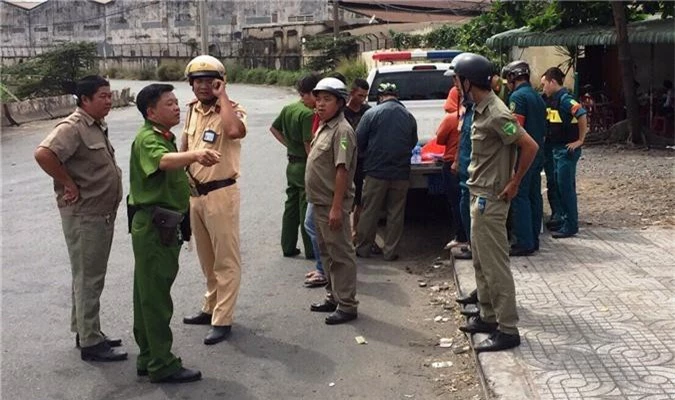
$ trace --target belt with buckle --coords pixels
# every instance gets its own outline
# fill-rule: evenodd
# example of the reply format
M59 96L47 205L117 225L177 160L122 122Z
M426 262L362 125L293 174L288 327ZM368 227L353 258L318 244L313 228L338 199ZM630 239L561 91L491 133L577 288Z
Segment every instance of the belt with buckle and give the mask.
M204 183L195 183L196 193L192 193L193 197L202 196L207 195L209 192L232 185L236 183L236 179L228 178L228 179L212 181Z

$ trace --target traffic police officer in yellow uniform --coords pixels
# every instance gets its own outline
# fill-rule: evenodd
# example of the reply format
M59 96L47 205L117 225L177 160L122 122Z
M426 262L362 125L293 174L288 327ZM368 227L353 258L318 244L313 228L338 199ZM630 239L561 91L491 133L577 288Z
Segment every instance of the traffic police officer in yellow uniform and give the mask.
M193 163L210 166L218 162L220 154L214 150L204 149L188 152L177 152L174 135L169 130L180 122L180 109L171 84L151 84L140 91L135 102L145 121L132 144L130 160L130 194L128 198L129 221L135 260L134 279L134 335L140 351L137 363L137 375L149 375L152 382L165 382L178 383L198 380L202 377L199 371L183 368L181 360L171 353L173 340L170 325L173 309L170 290L179 269L178 259L183 240L189 240L184 218L189 206L189 190L188 181L183 168Z
M226 340L230 333L235 306L239 291L241 272L239 229L240 191L236 181L239 177L241 140L246 134L246 113L242 106L230 100L226 92L225 69L222 63L212 56L203 55L195 58L187 65L185 72L197 100L189 103L182 140L182 150L214 149L222 154L221 162L211 167L193 164L187 170L192 186L192 195L190 201L190 218L200 264L206 279L207 290L201 312L194 316L184 318L185 324L211 324L211 329L204 340L204 344L213 344Z
M351 126L344 116L343 111L348 95L345 84L336 78L323 78L316 86L313 92L316 99L316 109L321 122L311 146L305 176L305 185L308 201L314 205L314 215L320 254L328 282L326 286L326 298L323 302L311 304L310 310L316 312L331 312L325 319L325 323L331 325L344 323L357 318L356 281L356 255L351 239L351 230L349 214L353 203L355 187L353 182L357 163L356 137Z
M114 149L108 138L108 130L104 120L112 106L110 84L101 76L89 76L80 80L71 88L77 99L77 109L59 124L35 150L35 159L43 170L53 178L57 203L60 213L72 270L72 298L71 331L76 333L76 346L81 348L81 359L89 361L119 361L127 358L126 352L113 348L121 345L121 340L107 337L101 332L99 314L101 293L103 289L112 242L117 209L122 197L121 171L116 162Z
M491 89L491 79L494 69L492 63L484 57L474 54L465 55L455 64L455 72L460 81L461 90L472 97L476 103L471 135L472 149L468 185L471 196L471 243L480 310L480 315L472 317L461 330L468 333L488 333L489 337L475 347L476 352L495 351L516 347L521 343L517 327L518 315L516 310L515 287L509 264L509 245L507 237L506 222L511 199L515 198L520 183L535 157L539 146L520 126L507 107ZM517 148L520 152L518 167L514 174Z

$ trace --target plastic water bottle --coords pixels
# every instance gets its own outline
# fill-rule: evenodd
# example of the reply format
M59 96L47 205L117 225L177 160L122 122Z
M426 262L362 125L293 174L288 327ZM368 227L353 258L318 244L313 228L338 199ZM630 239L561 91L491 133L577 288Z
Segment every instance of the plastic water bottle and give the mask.
M421 147L418 143L412 151L411 162L411 164L420 164L422 160L421 153Z

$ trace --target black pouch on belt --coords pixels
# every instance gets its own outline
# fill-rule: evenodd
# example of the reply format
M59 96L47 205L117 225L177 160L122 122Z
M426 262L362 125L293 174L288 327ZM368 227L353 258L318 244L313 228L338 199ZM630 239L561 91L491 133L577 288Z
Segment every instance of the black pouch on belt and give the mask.
M180 227L181 239L186 242L190 241L192 232L191 229L190 218L190 214L189 209L184 215L184 217L181 223L180 222Z
M157 228L160 238L160 242L165 246L174 246L179 244L178 239L179 227L184 217L182 213L172 210L160 207L154 207L151 216L153 225Z
M127 211L128 223L128 233L131 233L133 218L136 212L140 210L142 208L137 206L129 204L129 195L127 195L126 200Z

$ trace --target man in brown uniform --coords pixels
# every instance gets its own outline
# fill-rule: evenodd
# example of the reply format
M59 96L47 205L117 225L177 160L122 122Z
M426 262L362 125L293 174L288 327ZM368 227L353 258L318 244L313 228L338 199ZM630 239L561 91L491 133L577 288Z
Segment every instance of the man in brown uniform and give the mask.
M76 333L76 346L81 348L81 359L91 361L119 361L127 358L127 353L114 348L121 345L121 340L108 338L101 332L99 315L100 303L112 242L117 209L122 197L121 171L116 162L113 148L108 138L108 131L104 118L112 107L110 84L101 76L88 76L77 82L72 89L77 98L77 109L57 126L38 147L35 152L35 158L40 166L53 180L65 238L70 258L72 274L72 298L71 331Z
M314 205L314 215L320 254L327 278L326 298L323 302L311 304L310 310L317 312L332 312L325 318L325 323L331 325L344 323L357 318L356 281L356 255L351 239L351 230L349 216L353 201L355 188L353 181L357 163L355 134L342 111L347 100L348 94L344 83L335 78L323 78L316 86L313 92L316 99L316 107L321 123L312 144L305 174L305 185L308 201Z
M215 150L222 154L220 163L210 167L197 164L190 165L187 171L191 181L192 191L190 202L190 219L200 263L206 279L207 290L203 307L197 315L183 319L186 324L210 324L211 328L203 342L208 345L224 341L230 335L234 309L238 295L241 275L239 237L240 192L236 180L239 176L241 140L246 134L246 114L244 108L229 99L225 89L225 69L222 63L213 57L204 55L195 58L187 65L186 75L197 99L189 104L182 140L182 151L205 149Z
M456 63L455 70L463 93L472 97L476 104L471 136L472 147L471 162L468 169L469 177L467 182L471 197L471 242L480 310L480 315L471 317L466 326L459 328L465 333L488 333L489 337L474 347L476 352L495 351L512 348L520 345L520 336L517 328L518 316L516 308L515 287L509 261L509 245L507 237L506 222L511 200L516 196L520 183L530 166L538 149L538 145L517 122L507 107L491 89L491 79L494 68L491 62L482 56L468 53L463 55ZM514 173L517 155L519 149L518 166Z

